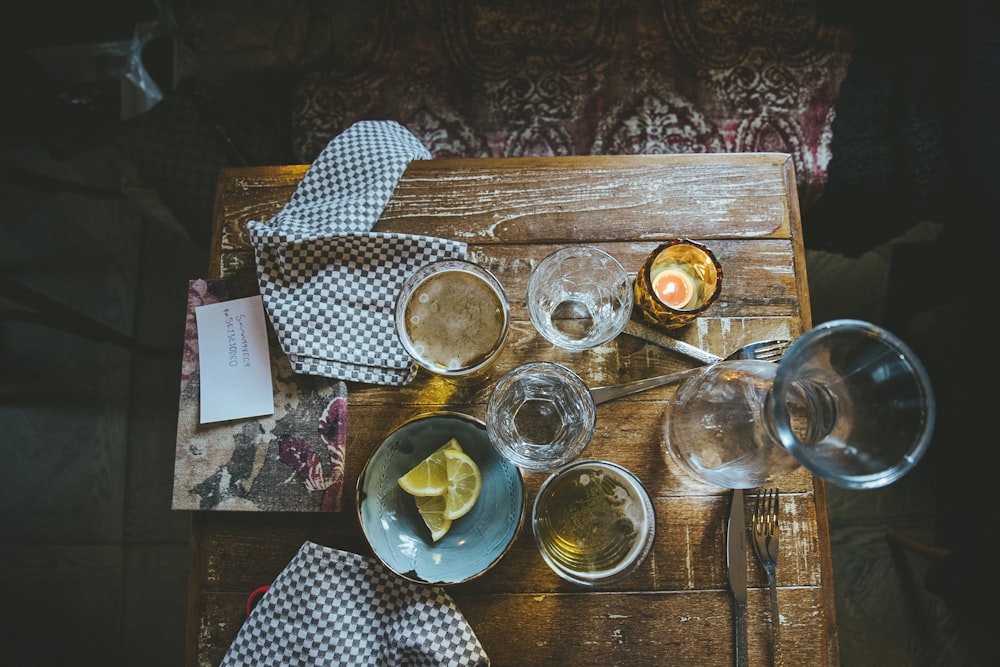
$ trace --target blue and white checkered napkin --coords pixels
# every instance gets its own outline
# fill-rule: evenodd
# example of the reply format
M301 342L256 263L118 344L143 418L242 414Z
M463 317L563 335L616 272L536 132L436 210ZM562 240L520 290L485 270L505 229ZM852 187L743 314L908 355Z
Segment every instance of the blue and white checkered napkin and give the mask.
M394 333L393 303L403 281L418 268L437 259L465 259L467 244L435 237L371 232L410 161L432 156L404 126L392 121L361 121L334 138L317 158L284 208L268 222L250 221L247 228L255 253L261 294L279 341L296 372L374 384L400 385L411 381L417 369Z
M221 667L250 666L389 666L487 666L491 663L473 630L444 589L412 583L395 576L374 559L306 542L259 602L241 628L222 661Z

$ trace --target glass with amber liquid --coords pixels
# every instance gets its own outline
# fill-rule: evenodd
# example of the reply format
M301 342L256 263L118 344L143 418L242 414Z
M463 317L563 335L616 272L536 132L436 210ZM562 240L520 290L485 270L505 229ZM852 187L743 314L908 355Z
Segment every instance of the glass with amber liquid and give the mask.
M533 505L532 526L537 546L542 557L554 572L568 581L586 586L599 586L614 583L634 573L650 554L655 534L655 512L650 498L639 479L623 467L607 461L586 460L573 463L554 473L542 485Z
M426 265L412 274L404 283L397 298L394 315L395 327L401 343L418 366L455 384L477 384L486 381L504 345L509 331L509 303L502 286L495 276L484 267L462 260L442 260Z

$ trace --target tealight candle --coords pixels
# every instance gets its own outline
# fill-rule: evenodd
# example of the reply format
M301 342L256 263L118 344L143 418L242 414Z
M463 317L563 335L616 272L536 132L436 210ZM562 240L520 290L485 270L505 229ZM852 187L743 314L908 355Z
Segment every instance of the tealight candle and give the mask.
M678 310L684 309L691 301L694 295L694 284L690 276L682 270L671 268L662 271L653 279L652 284L654 294L658 300L668 307Z
M703 244L684 238L677 238L662 243L649 254L639 270L633 283L634 302L643 320L661 328L670 329L685 325L703 313L717 298L721 292L723 273L722 268L712 251Z

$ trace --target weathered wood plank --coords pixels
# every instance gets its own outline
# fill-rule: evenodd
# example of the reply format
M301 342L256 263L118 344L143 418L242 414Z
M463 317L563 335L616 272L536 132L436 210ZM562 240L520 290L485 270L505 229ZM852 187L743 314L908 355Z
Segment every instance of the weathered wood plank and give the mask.
M490 627L486 637L476 630L494 665L592 665L601 667L643 665L732 665L732 607L729 593L721 590L686 593L618 593L497 596L464 595L464 591L455 591L456 601L474 628ZM825 649L821 623L782 625L785 665L829 665L831 657ZM748 655L750 664L769 664L766 590L754 589L748 593ZM779 594L784 616L825 619L823 605L815 589L782 589ZM568 641L587 648L571 660L567 660ZM525 660L525 646L531 647L530 662Z
M763 239L748 241L698 239L706 242L717 256L724 270L723 287L719 299L707 313L707 317L740 317L749 314L759 317L796 317L800 306L797 288L791 241L787 239ZM484 266L498 277L511 303L511 319L528 320L525 301L528 278L533 267L547 255L563 246L559 244L546 243L541 245L469 245L468 258ZM589 244L606 250L620 261L633 278L648 255L660 243L660 239L646 242L595 242ZM244 249L223 254L219 259L222 276L255 271L253 252Z
M415 161L408 167L374 229L455 238L471 244L521 243L534 244L636 240L657 240L679 236L701 239L790 238L792 204L797 215L797 198L784 182L789 156L778 154L739 154L722 156L599 156L566 158L478 159ZM220 173L216 202L217 225L212 246L222 252L249 248L245 225L248 220L268 220L285 205L309 166L230 168Z
M458 587L451 593L488 653L494 667L589 665L600 667L673 664L680 665L732 665L732 607L730 595L723 590L682 593L617 592L590 594L576 592L506 595L468 592ZM829 621L819 591L809 588L780 589L779 600L784 618L813 618L819 622L807 623L782 622L785 665L822 665L836 660L826 649L825 624ZM767 590L755 587L748 591L748 653L750 664L770 664ZM247 596L215 592L204 595L202 610L219 623L231 627L234 635L244 618L239 611ZM206 631L198 636L200 667L218 666L229 645ZM569 658L566 648L567 640L587 649Z
M345 499L345 511L337 515L229 515L219 512L201 520L196 536L208 556L192 574L205 590L247 592L269 583L307 540L346 550L371 555L355 517L356 503L353 495ZM688 495L657 496L654 501L658 532L651 558L635 575L607 590L686 591L726 587L724 551L726 518L729 505L728 495L717 489L702 488L708 497ZM820 553L814 527L816 508L805 477L790 480L789 493L783 493L783 523L780 534L787 544L801 546L801 551L787 550L778 579L781 586L817 587L822 583L814 564ZM536 550L530 528L526 522L509 553L492 570L461 588L494 592L544 592L580 590L576 586L560 579L546 568ZM748 547L748 579L753 586L767 585ZM545 475L534 473L526 475L529 496L534 494ZM747 495L747 514L752 507L753 495Z

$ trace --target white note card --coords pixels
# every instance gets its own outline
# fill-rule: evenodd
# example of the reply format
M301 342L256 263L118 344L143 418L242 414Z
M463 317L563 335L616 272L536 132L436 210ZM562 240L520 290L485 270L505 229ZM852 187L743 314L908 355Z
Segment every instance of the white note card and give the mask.
M274 401L265 317L261 295L201 306L195 308L198 336L200 372L200 423L205 423L274 414Z

